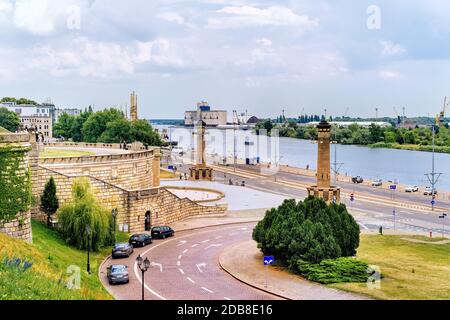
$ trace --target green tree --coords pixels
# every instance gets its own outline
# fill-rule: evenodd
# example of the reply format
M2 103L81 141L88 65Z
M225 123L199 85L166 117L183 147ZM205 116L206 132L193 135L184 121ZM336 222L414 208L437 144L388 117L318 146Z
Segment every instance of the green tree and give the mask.
M75 116L68 115L67 113L63 113L55 124L53 128L55 138L56 137L65 137L63 138L68 139L72 138L72 127L73 127L76 120Z
M58 210L60 231L66 242L77 247L79 249L86 249L89 242L92 250L96 251L105 246L113 244L114 240L114 236L111 231L113 222L112 215L105 208L100 205L91 188L88 178L79 178L74 180L72 188L72 202L66 204ZM88 226L91 231L91 236L87 237L86 229Z
M130 122L124 118L122 118L117 120L107 123L105 131L103 132L98 140L99 142L108 143L121 143L125 141L127 143L131 142L131 134L132 126Z
M47 216L47 225L51 225L50 221L52 216L56 213L59 208L59 201L56 192L56 185L53 177L51 177L47 182L45 185L43 193L41 196L41 209Z
M14 132L18 130L20 125L20 120L17 114L8 110L7 108L1 107L0 108L0 127L2 127L11 132Z
M332 259L351 256L355 255L359 244L359 226L343 204L338 205L334 204L327 205L323 200L310 197L298 203L294 200L286 200L281 206L267 211L265 217L255 228L253 232L253 238L264 253L268 255L275 255L278 261L289 264L295 263L298 259L313 263L318 263L325 259Z
M131 123L131 137L130 141L134 142L137 141L149 146L161 146L162 142L160 137L157 132L153 130L152 126L150 125L148 121L144 120L138 120Z
M108 123L124 118L123 113L119 110L112 108L110 109L106 109L102 111L91 113L87 120L83 125L82 129L83 141L93 143L100 142L99 139L102 134L106 129Z

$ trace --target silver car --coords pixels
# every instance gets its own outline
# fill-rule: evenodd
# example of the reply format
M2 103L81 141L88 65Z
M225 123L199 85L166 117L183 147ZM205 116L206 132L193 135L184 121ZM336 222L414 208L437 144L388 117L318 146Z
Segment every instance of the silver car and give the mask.
M411 193L416 192L420 191L419 190L419 187L414 185L410 186L408 186L405 188L405 192Z
M108 280L110 284L129 283L129 278L128 267L125 265L112 265L107 268L107 274Z

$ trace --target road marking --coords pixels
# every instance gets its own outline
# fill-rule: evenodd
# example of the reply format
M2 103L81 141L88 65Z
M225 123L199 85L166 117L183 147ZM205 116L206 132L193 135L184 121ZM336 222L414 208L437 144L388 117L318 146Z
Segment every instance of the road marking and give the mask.
M206 268L206 263L201 263L196 265L198 270L199 270L200 273L204 273L203 272L202 268Z
M238 234L238 233L233 232L228 235L230 236L234 236Z
M212 293L213 293L215 292L207 288L203 287L200 288L207 292Z
M213 247L219 247L223 245L221 244L214 244L210 245L204 249L206 250Z
M245 227L240 229L239 230L245 231L249 229Z
M176 241L175 239L171 239L151 247L142 253L141 254L142 258L143 257L151 251L152 251L161 246L166 245L171 242ZM159 294L151 288L146 284L144 282L144 285L145 289L158 298L162 300L166 300L168 299ZM138 269L137 262L135 262L134 267L134 269L135 275L140 284L142 285L142 280L139 274ZM184 236L185 237L192 237L213 232L217 232L213 230L207 230L209 231L199 232ZM226 228L223 230L228 230L233 228ZM194 247L198 245L199 244L192 246ZM245 224L247 223L242 223Z
M180 266L181 264L181 262L179 261L177 261L177 266Z
M205 240L200 243L207 243L211 240L207 239L209 240Z
M223 238L223 236L218 236L214 239L219 239Z
M233 300L227 297L224 297L225 300Z
M183 269L179 268L178 271L179 269L180 273L184 275L185 273Z
M144 285L145 289L149 291L151 293L157 297L162 300L167 300L167 299L153 290L144 283ZM135 275L139 282L142 284L142 280L139 274L138 275L137 267L137 263L134 264L134 269Z
M155 267L153 266L159 267L161 273L162 271L163 273L163 268L162 264L157 263L153 262L151 262L151 267Z
M181 240L179 245L177 246L181 246L187 243L187 241L185 240Z
M193 280L189 277L187 277L187 280L194 284L195 284L195 281Z
M179 255L178 258L178 260L181 260L182 259L182 255Z
M370 229L362 223L358 223L363 229L368 230Z
M183 251L183 254L185 254L190 250L187 249Z
M197 244L195 244L191 246L193 248L199 245Z

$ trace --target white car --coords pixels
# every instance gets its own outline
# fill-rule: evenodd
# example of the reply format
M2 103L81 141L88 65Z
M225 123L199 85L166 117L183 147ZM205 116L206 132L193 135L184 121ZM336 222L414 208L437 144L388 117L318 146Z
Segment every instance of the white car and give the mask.
M416 185L412 186L409 186L405 188L405 192L409 192L410 193L414 192L418 192L419 190L418 186L414 186Z
M437 195L437 191L438 190L434 189L434 192L433 192L431 187L426 187L424 193L422 194L427 195Z

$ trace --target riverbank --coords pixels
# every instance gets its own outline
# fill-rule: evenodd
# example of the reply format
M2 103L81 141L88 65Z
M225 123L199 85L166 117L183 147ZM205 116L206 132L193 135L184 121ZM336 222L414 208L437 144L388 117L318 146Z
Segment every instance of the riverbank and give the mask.
M429 145L423 145L405 144L391 143L377 142L379 143L371 144L367 145L367 147L372 148L382 148L389 149L406 150L415 151L428 152L432 152L433 150L433 146ZM435 146L435 152L440 153L445 153L450 154L450 146Z

